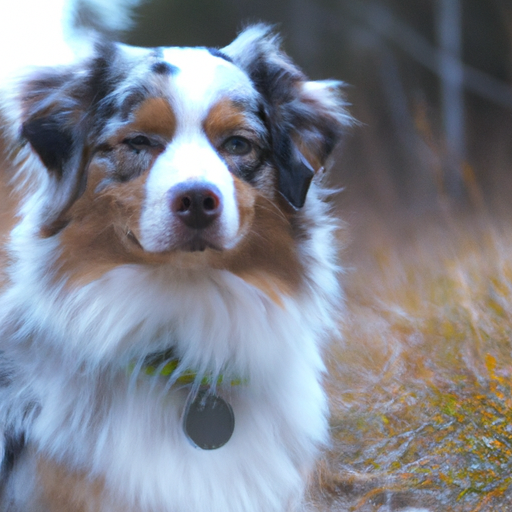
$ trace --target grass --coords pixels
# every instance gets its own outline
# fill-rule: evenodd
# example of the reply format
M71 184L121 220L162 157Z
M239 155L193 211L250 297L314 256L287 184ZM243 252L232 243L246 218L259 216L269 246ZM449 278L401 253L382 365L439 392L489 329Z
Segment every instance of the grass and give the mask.
M332 407L332 447L320 466L312 499L318 510L389 511L407 507L423 507L431 511L512 511L512 224L496 222L481 214L457 221L451 216L408 223L398 222L392 230L374 219L363 223L366 229L357 229L358 244L347 258L355 262L345 277L348 312L343 328L344 342L334 347L330 355L330 377L328 383Z

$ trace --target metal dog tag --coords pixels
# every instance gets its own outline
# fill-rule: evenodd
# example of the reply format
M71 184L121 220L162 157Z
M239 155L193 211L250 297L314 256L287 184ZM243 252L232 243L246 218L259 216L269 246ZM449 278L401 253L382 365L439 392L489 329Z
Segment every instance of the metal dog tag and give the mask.
M211 450L219 448L226 444L232 436L234 430L235 422L234 414L231 406L223 399L220 396L210 393L206 390L200 390L195 397L190 400L185 409L183 424L184 432L193 445L204 450Z

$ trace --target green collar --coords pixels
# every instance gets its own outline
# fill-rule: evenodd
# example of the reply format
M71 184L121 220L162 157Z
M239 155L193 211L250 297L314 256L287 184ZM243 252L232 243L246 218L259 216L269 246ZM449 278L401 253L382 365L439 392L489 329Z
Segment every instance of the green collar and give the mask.
M147 356L141 366L142 372L149 376L153 376L157 375L161 376L170 377L176 370L180 363L180 359L174 357L171 351L158 353ZM179 374L175 382L182 384L194 384L198 374L192 369L186 369ZM235 378L227 381L221 373L217 378L216 385L227 384L233 386L237 386L247 384L247 379L239 378ZM205 375L201 380L200 384L203 386L212 385L212 376ZM134 363L129 364L129 373L132 373L137 365ZM165 361L166 363L162 366Z

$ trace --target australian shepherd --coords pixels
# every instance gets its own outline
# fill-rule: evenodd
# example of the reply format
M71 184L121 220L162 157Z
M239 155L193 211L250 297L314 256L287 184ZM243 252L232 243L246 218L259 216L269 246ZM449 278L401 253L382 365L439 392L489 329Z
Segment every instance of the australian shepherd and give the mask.
M327 401L323 387L323 346L336 330L342 298L337 277L335 222L325 201L327 194L321 182L330 154L350 121L336 81L310 81L281 50L279 37L266 25L249 26L226 48L133 48L81 28L69 39L70 19L81 4L97 15L102 2L78 2L59 16L53 2L19 1L15 18L2 22L12 30L2 40L2 52L10 62L3 71L1 87L2 217L3 236L0 311L0 511L8 512L265 512L298 510L320 447L328 440ZM50 15L23 28L42 6ZM102 12L104 24L113 13ZM30 40L29 52L19 45Z

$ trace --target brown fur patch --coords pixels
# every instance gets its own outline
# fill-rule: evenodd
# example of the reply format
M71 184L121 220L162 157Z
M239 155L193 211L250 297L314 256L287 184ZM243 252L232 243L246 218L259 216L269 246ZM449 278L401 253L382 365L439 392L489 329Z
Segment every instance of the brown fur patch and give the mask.
M11 197L9 193L8 187L4 184L2 179L0 179L0 256L0 288L4 285L7 279L4 270L7 260L7 255L5 249L5 245L8 235L14 224L14 218L13 209L11 203Z
M233 250L221 252L210 251L210 263L212 267L227 269L261 290L277 303L281 304L280 294L290 295L297 291L302 279L303 269L299 261L296 242L293 237L293 232L285 206L281 204L279 199L273 201L263 196L249 184L235 178L235 184L239 206L240 220L245 227L242 240Z
M138 109L136 110L133 123L130 123L130 130L148 133L155 133L160 135L170 141L174 134L176 127L176 118L168 102L162 98L151 98L144 101Z
M60 234L61 252L57 261L57 277L66 278L72 283L84 284L99 278L105 273L119 265L140 262L138 255L139 249L132 240L130 232L137 229L143 195L144 185L147 173L131 181L105 187L98 193L95 188L105 177L102 167L93 163L90 167L86 191L69 210L67 224Z
M276 281L271 275L266 275L262 273L253 272L255 273L241 273L239 276L246 282L257 288L270 298L275 303L282 308L284 307L282 296L285 295L289 295L289 290L286 289L280 281Z
M239 217L240 231L245 237L250 230L254 220L255 210L255 206L258 194L254 188L236 177L233 177Z
M239 250L232 251L227 257L226 268L235 274L269 294L272 299L278 291L288 296L296 292L302 280L303 270L298 258L296 243L292 236L291 226L281 210L265 198L259 197L255 207L255 213L253 226L241 244Z
M292 138L298 149L304 157L314 170L315 174L323 171L323 164L320 155L320 150L310 145L306 145L298 136L292 137Z
M7 235L13 227L15 219L15 212L17 203L14 192L11 187L7 182L6 172L0 167L0 240L4 240Z
M204 129L207 136L214 144L220 141L225 137L237 131L248 127L248 123L242 108L237 106L231 100L225 99L215 104L210 110L204 124Z
M48 512L96 512L102 509L103 493L104 486L102 481L97 480L91 480L85 473L75 472L70 472L62 465L60 465L49 459L39 458L37 468L44 506Z
M7 156L6 151L0 139L0 287L5 284L6 278L4 271L7 260L7 255L5 249L5 245L8 239L10 232L14 226L16 221L16 211L19 200L13 186L8 182L11 176L10 167L12 164Z

